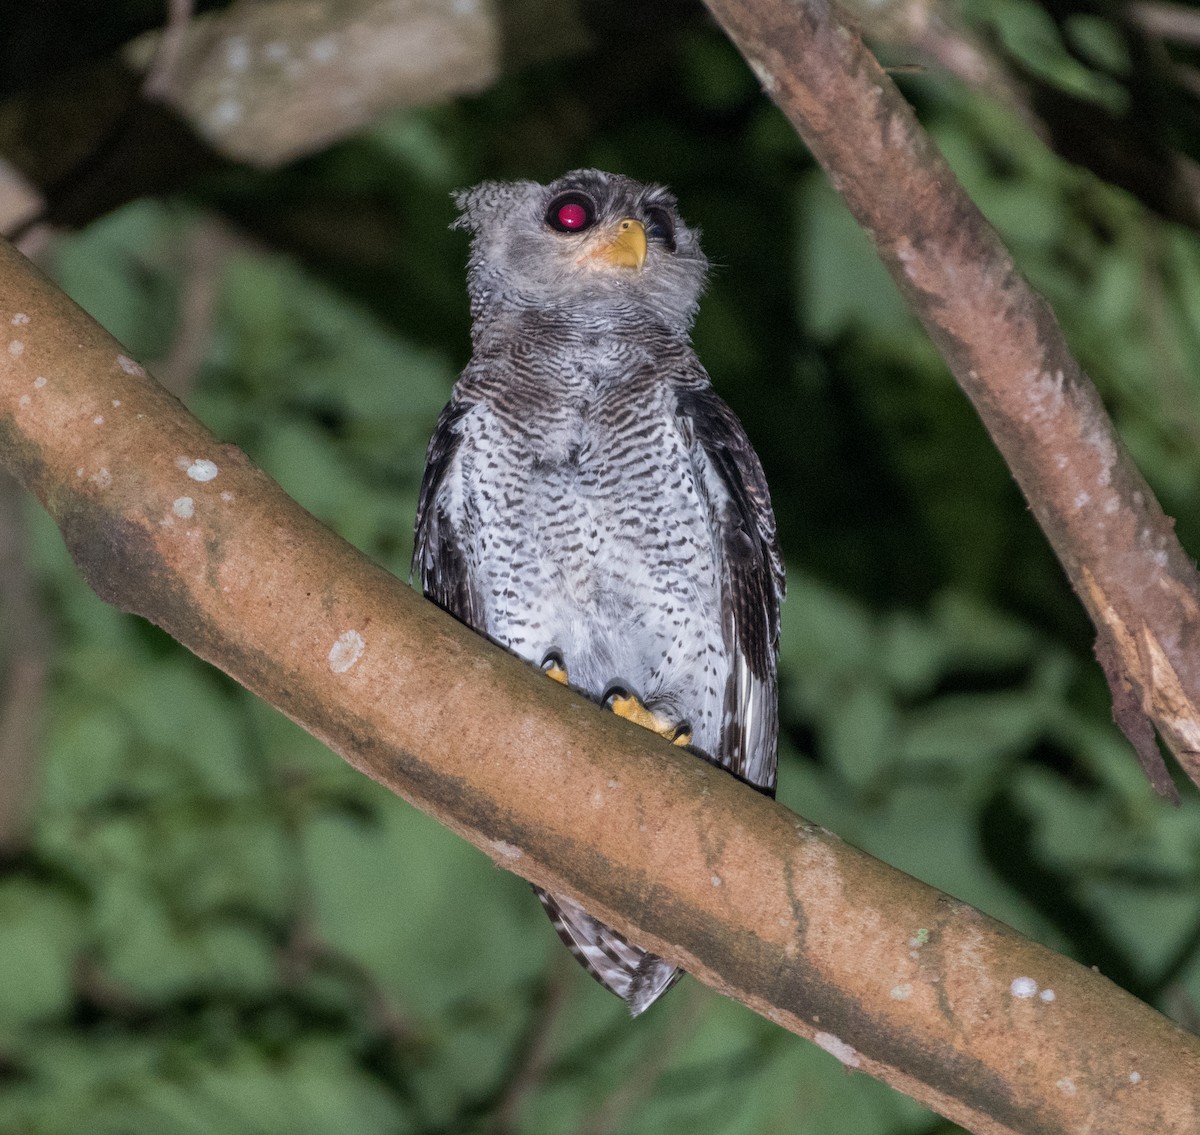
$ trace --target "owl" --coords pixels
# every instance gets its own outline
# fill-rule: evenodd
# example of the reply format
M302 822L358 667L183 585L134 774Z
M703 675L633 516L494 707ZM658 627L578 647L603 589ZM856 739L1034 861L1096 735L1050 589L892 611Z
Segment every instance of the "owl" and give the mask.
M777 660L783 568L764 471L737 417L715 393L689 339L708 268L695 231L684 223L668 190L597 170L578 170L550 184L488 182L456 195L459 227L473 234L467 274L472 318L472 354L431 437L417 512L414 567L427 597L480 633L592 699L773 796L776 778ZM635 945L569 898L535 888L560 937L589 973L640 1015L681 976L673 964Z

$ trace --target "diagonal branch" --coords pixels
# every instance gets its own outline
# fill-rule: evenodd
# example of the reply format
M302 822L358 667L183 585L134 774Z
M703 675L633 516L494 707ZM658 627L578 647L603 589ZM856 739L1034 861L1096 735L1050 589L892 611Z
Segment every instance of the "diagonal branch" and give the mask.
M1173 798L1175 789L1153 738L1152 724L1193 781L1200 783L1200 575L1174 535L1174 528L1116 434L1094 386L1072 357L1052 311L1020 275L1008 251L968 197L896 88L858 37L836 19L827 0L706 0L709 7L830 176L972 402L1020 486L1097 629L1096 651L1114 696L1114 714L1158 791Z
M984 1135L1151 1130L1182 1135L1200 1129L1200 1042L1103 978L847 845L708 765L593 706L462 627L320 525L234 447L221 444L90 319L10 247L0 242L0 459L41 501L59 525L78 566L103 599L151 620L299 723L360 770L425 810L511 871L580 900L607 922L782 1026L815 1041L848 1067L869 1072Z

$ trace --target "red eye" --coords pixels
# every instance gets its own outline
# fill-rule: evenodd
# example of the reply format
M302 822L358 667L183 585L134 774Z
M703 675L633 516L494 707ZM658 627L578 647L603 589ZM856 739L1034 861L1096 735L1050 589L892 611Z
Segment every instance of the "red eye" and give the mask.
M573 230L581 228L587 223L587 213L584 207L577 203L571 202L561 206L557 214L557 219L560 225L564 228Z
M560 195L550 202L546 215L546 222L551 228L564 233L580 232L590 227L595 221L596 209L590 198L580 192L571 192Z

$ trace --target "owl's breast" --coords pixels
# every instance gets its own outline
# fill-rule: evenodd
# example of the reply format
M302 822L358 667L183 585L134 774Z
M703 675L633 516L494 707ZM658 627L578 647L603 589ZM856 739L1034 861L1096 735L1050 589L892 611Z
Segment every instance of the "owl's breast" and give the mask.
M617 677L639 685L656 675L686 626L697 643L720 639L717 551L689 450L675 419L671 395L665 384L648 372L637 381L593 385L586 395L531 405L527 416L482 415L466 459L477 574L488 611L486 632L537 663L548 649L566 656L573 681L598 692Z

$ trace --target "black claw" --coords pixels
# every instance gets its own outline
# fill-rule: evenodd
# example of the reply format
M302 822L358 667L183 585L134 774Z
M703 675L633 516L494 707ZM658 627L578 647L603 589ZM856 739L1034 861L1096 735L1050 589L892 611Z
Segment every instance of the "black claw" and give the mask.
M617 683L615 683L607 687L602 697L602 704L607 708L611 708L613 702L618 698L629 698L634 696L626 687Z

